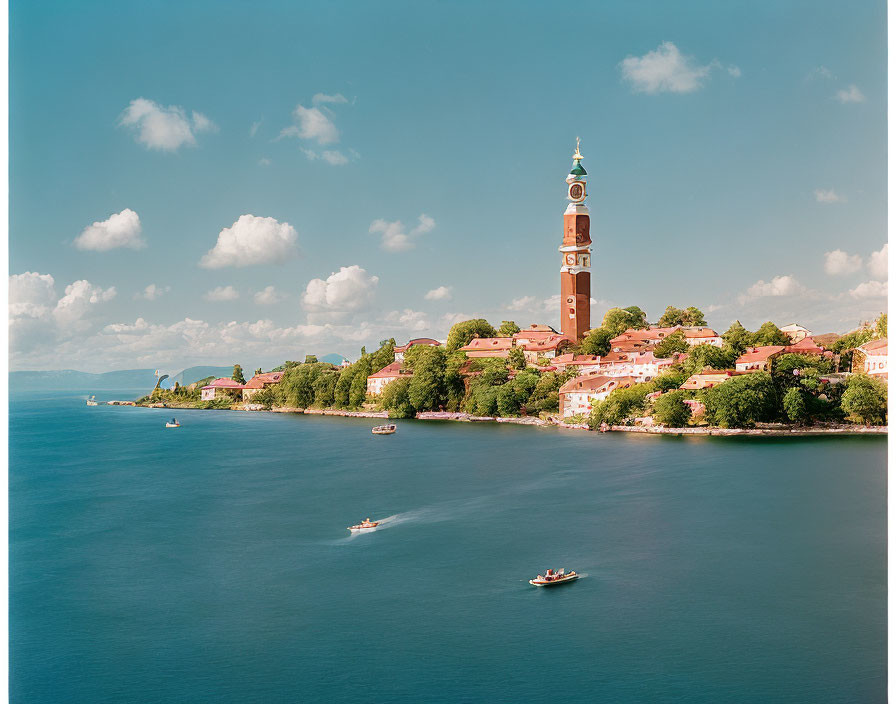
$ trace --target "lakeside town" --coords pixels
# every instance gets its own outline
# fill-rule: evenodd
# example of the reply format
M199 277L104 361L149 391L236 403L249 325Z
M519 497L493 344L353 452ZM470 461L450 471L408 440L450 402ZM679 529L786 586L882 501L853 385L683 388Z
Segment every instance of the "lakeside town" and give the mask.
M399 346L394 339L384 340L374 353L362 348L359 360L336 367L308 356L302 364L289 361L267 373L259 368L247 382L238 364L231 378L211 378L166 391L158 388L138 402L143 405L216 408L317 410L401 418L436 417L463 419L521 418L536 422L605 430L618 427L665 428L707 427L752 428L758 424L823 425L882 425L886 424L887 314L846 334L817 334L794 322L779 328L770 321L751 333L737 321L721 334L709 327L700 309L669 306L653 325L639 306L609 309L598 327L591 327L591 245L586 172L577 139L572 168L566 179L568 204L563 216L560 279L560 330L536 322L523 329L513 321L503 321L497 329L481 318L455 323L445 341L419 337Z
M265 373L261 368L247 381L239 364L230 378L208 378L168 390L157 388L137 402L141 406L281 410L399 418L437 418L461 420L502 420L595 429L782 429L812 427L839 431L857 426L886 426L887 314L844 334L816 334L795 322L779 327L770 321L750 332L737 320L722 334L708 326L702 310L669 306L653 325L639 306L609 309L598 327L591 327L591 244L586 172L577 139L572 167L566 179L568 204L563 215L560 278L560 330L538 323L522 328L513 321L503 321L497 329L481 318L457 322L444 340L418 337L398 346L395 339L383 340L374 353L362 348L359 360L335 366L308 355L303 363L289 361Z

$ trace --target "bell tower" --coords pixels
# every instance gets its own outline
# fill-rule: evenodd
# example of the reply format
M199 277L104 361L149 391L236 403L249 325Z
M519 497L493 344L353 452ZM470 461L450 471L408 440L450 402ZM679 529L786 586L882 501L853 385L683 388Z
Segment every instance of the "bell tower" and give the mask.
M562 257L561 276L561 332L578 343L590 328L590 301L591 297L590 222L589 211L585 204L587 173L581 164L582 156L579 149L579 138L573 158L573 166L567 178L569 203L564 214L564 231L562 244L559 248Z

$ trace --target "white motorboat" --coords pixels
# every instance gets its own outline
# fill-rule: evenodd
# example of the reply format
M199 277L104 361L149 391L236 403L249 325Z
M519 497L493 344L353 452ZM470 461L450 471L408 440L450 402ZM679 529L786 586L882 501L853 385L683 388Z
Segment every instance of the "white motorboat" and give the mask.
M567 572L562 568L558 571L548 569L544 575L539 574L535 579L530 579L529 583L534 586L553 586L570 582L578 579L579 575L574 571Z
M369 517L358 524L348 527L351 532L366 532L370 531L375 530L379 523L376 521L372 521Z

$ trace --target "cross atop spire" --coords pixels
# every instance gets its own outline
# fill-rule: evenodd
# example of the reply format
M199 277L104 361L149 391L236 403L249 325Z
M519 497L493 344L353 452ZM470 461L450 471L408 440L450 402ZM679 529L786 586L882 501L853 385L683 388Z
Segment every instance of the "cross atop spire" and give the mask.
M573 160L579 161L584 158L580 152L580 139L577 135L576 140L576 150L573 156Z

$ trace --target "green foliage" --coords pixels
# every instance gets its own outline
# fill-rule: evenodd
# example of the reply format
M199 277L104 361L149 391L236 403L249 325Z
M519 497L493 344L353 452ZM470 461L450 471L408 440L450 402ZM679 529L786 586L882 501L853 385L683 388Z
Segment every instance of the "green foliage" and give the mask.
M411 418L415 416L416 411L410 401L409 392L409 387L411 382L411 378L400 378L392 381L385 385L383 389L380 401L382 409L389 411L389 418Z
M839 367L841 371L848 371L852 369L853 353L854 349L871 340L873 334L871 328L865 328L845 335L836 340L831 347L832 351L840 355L840 363Z
M688 326L699 326L706 325L704 314L698 308L691 306L685 309L679 309L673 306L668 306L656 325L663 327L673 327L677 325Z
M240 384L245 384L246 382L241 366L239 364L235 364L233 369L232 380L233 380Z
M647 395L656 389L651 381L612 391L607 398L594 406L590 414L589 423L592 429L595 429L605 422L609 425L618 425L626 421L643 414L647 407Z
M408 388L408 395L411 405L418 411L433 410L438 408L442 403L445 396L445 378L446 352L442 347L421 346L422 350L416 358L414 366L414 373Z
M498 336L503 337L512 337L515 333L520 332L520 327L513 321L503 321L497 331Z
M807 393L798 387L791 387L785 394L783 398L783 407L788 419L794 422L804 422L809 416L806 398Z
M262 374L263 372L261 368L257 368L254 373L255 376Z
M378 371L394 361L395 338L386 339L381 341L378 350L370 355L370 367L373 373ZM412 349L420 346L415 346L409 349Z
M687 379L690 376L681 371L669 370L651 380L655 390L664 392L678 389Z
M479 416L492 416L496 415L498 406L497 403L498 387L480 385L473 389L466 404L467 412Z
M687 351L689 347L683 332L679 330L668 336L655 346L654 351L654 356L662 358L667 358L673 354Z
M648 327L646 320L646 313L636 306L632 306L624 309L620 308L611 308L606 312L602 322L602 327L611 333L611 338L617 336L629 328L640 329L644 329Z
M599 327L592 330L583 340L581 344L581 351L583 354L604 356L609 353L611 346L610 341L615 335L608 329L604 327Z
M335 388L340 375L337 370L330 368L323 368L318 376L312 383L314 403L314 406L321 408L326 408L335 404Z
M884 313L880 315L875 324L875 337L879 338L883 338L887 337L887 315L888 314Z
M841 408L848 418L854 422L876 425L885 424L887 412L887 385L863 374L855 374L848 379L846 388L841 399Z
M360 408L366 399L367 385L367 378L372 372L369 355L364 354L356 364L357 368L350 384L349 399L349 404L351 408Z
M759 329L752 335L751 341L751 345L756 346L790 345L790 339L776 326L770 320L761 325Z
M507 359L508 364L511 368L520 370L525 369L527 365L524 350L520 347L513 347L509 350Z
M734 377L716 386L703 391L703 401L706 407L705 417L709 423L725 428L740 428L749 427L758 422L767 422L775 419L779 408L778 393L771 376L766 372L757 372Z
M473 319L456 323L449 332L446 348L448 352L452 352L468 344L476 334L480 337L494 337L498 334L493 327L484 319Z
M652 416L655 421L667 427L680 428L687 426L691 416L691 409L683 402L688 394L679 390L666 392L654 401L652 412Z
M306 355L304 362L306 364L311 364L318 363L318 358L314 355Z
M734 367L736 357L734 351L728 346L719 347L708 344L703 344L692 347L688 356L679 365L681 370L689 376L708 367L712 369L730 369Z
M549 372L540 374L527 403L528 413L555 412L559 410L559 388L570 378L574 375L573 371L563 373Z
M833 372L834 364L830 358L812 355L789 353L776 358L773 362L773 374L775 382L782 388L787 388L801 386L805 391L816 392L823 388L820 377Z
M273 406L277 404L278 396L274 387L267 387L255 393L250 399L250 403L262 405L265 409L270 410Z
M751 346L753 339L753 334L746 330L739 321L735 321L726 332L721 335L727 346L731 348L736 357L742 355L747 347Z

